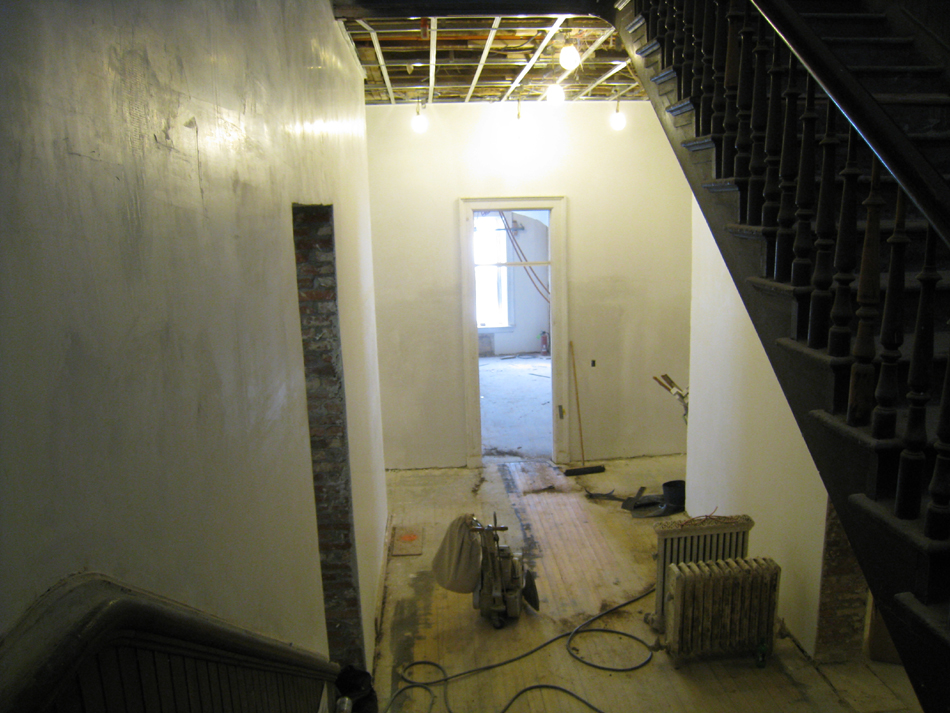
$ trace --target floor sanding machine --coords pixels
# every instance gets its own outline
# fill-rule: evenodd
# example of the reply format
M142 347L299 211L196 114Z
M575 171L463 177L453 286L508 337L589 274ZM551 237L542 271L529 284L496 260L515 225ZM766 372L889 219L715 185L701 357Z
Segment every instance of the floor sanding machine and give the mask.
M509 546L501 543L498 533L508 531L507 527L498 525L496 515L491 524L482 524L472 515L463 515L456 519L449 527L433 563L433 569L440 584L451 591L472 593L474 607L497 628L503 627L508 619L519 619L522 609L522 600L537 611L540 603L533 573L525 567L522 552L513 552Z

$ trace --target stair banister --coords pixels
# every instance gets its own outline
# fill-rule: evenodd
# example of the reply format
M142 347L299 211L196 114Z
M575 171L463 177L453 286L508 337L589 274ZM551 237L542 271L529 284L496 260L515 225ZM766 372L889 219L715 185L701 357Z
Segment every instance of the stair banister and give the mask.
M904 192L898 190L893 233L887 241L890 247L890 254L884 311L881 326L881 363L875 397L876 405L872 413L872 436L877 439L890 439L896 436L896 422L899 393L898 365L901 357L901 349L904 339L903 300L905 285L905 250L910 241L906 234L905 227L906 210Z
M859 321L852 352L854 359L851 369L847 421L850 426L861 426L869 424L875 404L875 389L876 371L874 361L876 354L875 327L879 313L878 307L880 299L880 215L884 202L879 193L880 183L880 162L872 156L871 185L869 195L863 204L867 210L867 218L858 283L857 300L859 306L856 312Z
M742 26L739 32L740 43L739 78L736 99L737 127L735 143L735 154L733 175L743 201L740 207L740 215L745 217L747 210L747 200L751 170L753 93L755 82L754 52L757 40L751 12L751 5L746 1L742 18Z
M768 111L769 61L772 54L772 31L763 18L758 15L756 35L757 41L753 52L754 58L751 121L751 143L747 192L747 206L746 223L755 226L761 225L766 166L766 156L765 147Z
M934 293L940 276L936 268L934 231L928 227L924 266L917 278L920 285L920 291L912 354L907 381L910 390L907 396L909 407L908 419L904 435L904 447L901 451L894 508L895 516L905 520L914 520L919 516L921 495L927 474L926 450L929 441L926 422L927 406L930 401L933 376L934 336Z
M844 169L840 173L844 181L841 198L834 258L834 300L830 316L832 324L830 328L827 342L829 356L849 359L851 352L851 323L853 316L851 293L851 285L855 278L854 271L856 262L857 226L857 182L862 173L857 164L857 159L860 142L855 128L852 124L849 128L847 158Z
M777 282L790 282L791 270L795 232L796 197L799 167L798 125L799 121L798 100L800 93L798 85L798 61L794 55L789 54L787 85L783 95L785 109L779 167L779 208L777 216L778 227L776 232L774 278Z
M944 242L950 245L950 187L891 118L884 111L869 92L857 82L839 59L804 21L799 14L783 0L750 0L757 8L857 130L928 220Z
M837 233L834 217L835 180L835 164L839 141L837 135L837 110L833 105L829 105L826 116L825 134L821 142L822 163L815 233L815 253L809 309L809 319L807 345L813 349L822 349L827 346L830 315L833 298L831 288L834 278L834 255Z

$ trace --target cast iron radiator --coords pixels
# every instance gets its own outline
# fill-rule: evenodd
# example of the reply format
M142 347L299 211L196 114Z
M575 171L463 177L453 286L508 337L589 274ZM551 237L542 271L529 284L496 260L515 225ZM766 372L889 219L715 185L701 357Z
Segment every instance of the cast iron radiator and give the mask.
M701 562L693 562L669 565L666 595L666 627L667 649L675 664L691 658L753 653L760 661L772 653L780 571L779 566L769 558L748 558Z
M748 554L749 531L754 525L752 518L746 515L729 517L710 517L658 522L654 527L657 537L656 607L652 623L655 629L662 632L665 626L666 583L669 564L743 558Z

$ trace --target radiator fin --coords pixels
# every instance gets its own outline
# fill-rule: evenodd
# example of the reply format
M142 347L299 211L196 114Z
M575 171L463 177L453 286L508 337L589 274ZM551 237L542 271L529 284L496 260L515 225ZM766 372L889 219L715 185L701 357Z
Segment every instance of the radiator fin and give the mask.
M668 566L668 582L665 599L667 648L676 665L690 658L751 654L764 658L772 653L780 573L780 567L770 558L732 558L716 561L675 563Z

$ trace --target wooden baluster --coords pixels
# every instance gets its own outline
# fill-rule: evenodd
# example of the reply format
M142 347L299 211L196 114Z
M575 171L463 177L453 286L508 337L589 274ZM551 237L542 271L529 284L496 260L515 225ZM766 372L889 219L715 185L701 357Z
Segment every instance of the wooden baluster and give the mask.
M896 436L896 407L899 397L898 374L898 364L901 354L900 348L903 343L903 297L905 286L905 250L909 241L905 229L905 199L903 191L899 188L895 210L895 225L893 234L888 238L890 253L887 284L881 329L881 366L875 395L876 405L872 413L872 436L877 439L890 439Z
M770 29L763 17L759 14L757 32L758 39L754 51L754 85L752 98L751 125L751 144L749 167L749 180L747 194L747 215L746 222L750 225L761 225L766 165L765 143L768 114L768 84L769 80L768 65L772 50L769 40Z
M855 254L857 239L857 205L856 184L861 172L856 163L860 138L854 128L850 125L846 166L841 172L844 182L842 190L834 264L836 272L834 276L834 300L830 315L832 323L828 337L828 355L834 357L846 357L850 355L850 344L851 336L850 325L853 314L851 298L851 284L854 279Z
M658 37L658 23L660 0L647 0L647 28L648 40L652 41Z
M683 59L677 75L679 94L680 99L690 99L692 91L692 77L694 62L695 47L693 26L694 18L694 3L698 0L683 0L683 19L682 23L683 31Z
M791 274L791 285L799 287L810 286L812 263L811 257L814 241L812 222L815 215L814 207L815 199L816 124L818 118L815 108L815 83L813 77L809 74L806 79L806 104L801 118L802 130L796 200L797 210L795 215L796 223L796 234L793 246L794 257Z
M671 65L676 73L677 89L677 99L683 99L682 86L682 72L685 59L685 33L684 29L685 17L685 0L674 0L673 6L674 12L674 27L672 60Z
M930 500L925 511L924 535L935 540L950 540L950 359L948 359L940 406L939 420L936 433L937 437L935 448L937 454L933 474L929 488Z
M662 54L663 68L668 68L672 66L673 62L675 29L676 29L675 7L674 0L665 0L665 16L662 45Z
M696 136L702 135L701 109L702 103L702 89L704 65L702 48L707 2L706 0L694 0L694 16L692 25L694 38L693 65L691 72L690 100L694 108L694 129Z
M797 186L799 153L798 142L798 101L800 94L797 83L797 58L790 52L787 90L783 94L785 105L785 115L780 168L780 206L778 216L778 228L776 234L774 280L781 282L789 282L791 275L791 265L793 257L793 246L795 234L795 197Z
M718 12L717 3L713 0L705 0L704 4L706 7L704 15L703 32L703 44L702 48L703 60L701 111L699 135L706 136L711 135L711 126L715 85L715 76L714 63L716 28Z
M856 312L859 322L852 352L854 359L851 371L847 418L847 423L855 427L869 424L874 406L875 372L873 361L876 355L875 329L880 299L880 215L884 202L879 193L880 181L880 162L875 154L872 158L871 185L868 197L863 203L867 212L866 227L858 282L857 301L859 306Z
M740 33L743 14L739 9L739 4L747 0L730 0L727 13L727 38L726 61L724 80L724 107L722 149L719 176L726 179L734 176L737 137L738 131L738 108L737 104L740 76Z
M835 274L833 268L836 232L834 217L834 203L836 194L835 177L835 166L838 143L836 128L837 107L829 102L827 110L825 135L821 142L822 154L822 163L816 224L815 257L809 311L808 346L814 349L822 349L827 346L830 314L833 298L830 288Z
M742 27L739 33L741 48L740 52L738 92L736 102L738 126L735 144L735 162L733 176L739 188L741 205L740 216L746 217L747 211L752 141L751 128L752 105L754 86L754 60L753 53L756 42L755 31L752 20L752 2L745 2Z
M775 244L778 221L780 190L779 172L781 159L782 133L782 85L785 71L782 65L784 54L784 44L776 34L773 46L772 64L770 70L770 87L767 126L765 142L766 166L763 194L763 202L761 223L763 236L767 244L766 267L766 276L771 277L774 273Z
M716 23L714 55L714 79L711 128L711 135L716 148L716 163L717 177L721 177L724 125L726 103L725 94L726 70L728 46L728 34L727 13L730 0L715 0L716 6Z
M919 515L924 473L926 468L926 457L924 451L928 442L926 423L926 407L930 399L934 344L934 298L936 283L940 280L935 261L935 232L928 225L924 267L917 278L920 283L920 292L913 347L907 382L909 389L907 396L909 407L908 420L904 436L904 447L900 455L895 506L895 515L902 519L916 519Z

